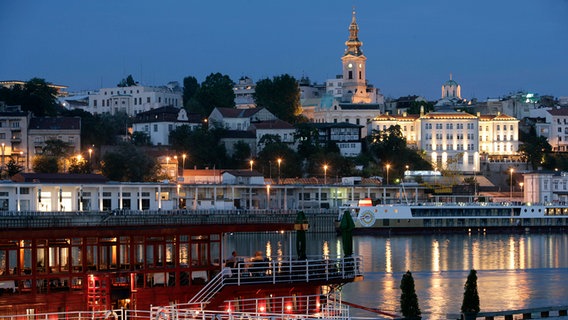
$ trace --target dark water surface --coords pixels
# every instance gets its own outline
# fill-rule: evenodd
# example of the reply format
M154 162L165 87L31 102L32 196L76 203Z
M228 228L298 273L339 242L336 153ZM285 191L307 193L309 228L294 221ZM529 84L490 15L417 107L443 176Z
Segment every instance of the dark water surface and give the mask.
M343 298L350 302L392 313L399 313L400 281L404 272L409 269L413 275L423 319L445 319L447 313L459 313L463 294L463 286L471 268L478 270L478 287L482 311L493 311L568 304L568 234L478 234L454 235L378 236L355 236L354 241L355 253L363 256L365 277L364 281L348 284L343 289ZM259 250L275 255L289 255L290 244L295 255L295 235L271 233L247 234L227 236L225 248L234 248L242 255L247 255ZM333 234L312 234L308 233L308 255L336 255L341 252L341 238ZM377 315L363 310L352 309L351 315L377 317Z

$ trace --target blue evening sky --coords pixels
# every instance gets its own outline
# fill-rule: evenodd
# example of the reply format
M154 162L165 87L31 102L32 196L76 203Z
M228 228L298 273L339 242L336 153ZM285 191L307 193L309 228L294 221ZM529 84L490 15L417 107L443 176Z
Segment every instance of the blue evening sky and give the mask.
M182 81L185 76L195 76L200 82L213 71L227 74L235 81L246 75L256 80L286 73L298 78L306 76L319 84L341 72L341 57L345 49L352 8L356 8L363 51L367 58L367 79L389 97L416 94L432 99L439 99L442 84L452 72L454 80L462 85L462 97L482 99L501 96L520 90L558 96L568 96L568 0L488 0L466 1L444 0L359 0L343 1L321 0L164 1L55 0L51 1L38 0L22 1L0 0L0 80L28 80L33 77L40 77L54 83L69 86L69 91L92 89L113 86L129 74L144 85L160 85L172 81Z

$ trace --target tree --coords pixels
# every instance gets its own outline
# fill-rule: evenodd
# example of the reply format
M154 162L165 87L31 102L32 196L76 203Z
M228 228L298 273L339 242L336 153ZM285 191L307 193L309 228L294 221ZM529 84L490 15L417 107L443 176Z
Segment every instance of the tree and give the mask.
M131 141L135 146L146 146L151 145L151 140L149 135L145 132L140 131L132 132Z
M261 151L258 154L258 162L265 176L274 177L278 177L278 166L277 159L281 159L282 161L280 165L280 178L291 177L300 177L302 174L301 161L296 152L289 147L286 143L283 143L278 135L264 135L259 141L259 146L263 146Z
M33 158L32 163L32 168L34 172L39 173L59 173L59 163L58 159L52 156L38 155Z
M413 170L431 170L432 167L430 163L421 157L421 155L414 150L409 149L406 144L406 139L402 133L400 125L392 126L385 130L374 130L371 135L367 137L368 151L370 157L379 165L384 169L386 164L390 165L389 172L393 178L402 176L407 165L411 164Z
M36 116L55 116L60 109L59 105L56 98L57 94L57 90L49 85L51 84L42 79L38 78L32 78L22 86L16 85L10 89L6 88L0 89L0 101L4 101L9 105L19 105L22 107L22 111L31 111Z
M132 75L128 75L127 78L121 80L117 85L117 87L123 87L136 86L137 84L137 82L133 79Z
M300 102L300 91L297 80L293 77L287 74L273 77L272 79L266 78L257 82L254 95L255 102L258 107L265 107L277 117L282 120L292 123L296 123L298 117L301 113Z
M406 319L420 319L421 312L419 306L418 299L415 290L415 286L413 277L410 271L407 271L402 278L400 287L402 291L400 300L401 306L401 311L403 315Z
M84 174L91 173L91 165L89 161L85 159L80 160L74 157L70 160L69 170L68 168L68 173L75 174Z
M235 105L235 96L233 88L234 87L234 83L229 76L218 73L212 73L206 77L206 79L202 82L200 87L195 94L195 97L198 103L197 105L193 106L196 109L190 109L191 112L199 113L204 117L208 116L215 107L233 108Z
M434 111L434 103L430 102L422 101L412 101L409 108L407 109L407 113L410 114L420 114L421 110L422 108L425 114L431 111Z
M189 76L184 78L183 83L183 103L184 107L188 108L190 99L194 98L196 94L200 87L200 86L196 78L192 76Z
M171 131L169 137L172 149L180 152L184 152L190 149L189 159L195 165L200 167L223 168L227 163L227 158L225 146L219 141L226 130L217 128L212 130L208 130L204 128L199 128L193 131L188 125L183 125Z
M141 150L130 144L126 143L119 146L115 151L105 153L102 159L102 173L111 180L118 181L129 181L133 182L150 181L156 181L159 167L156 161Z
M251 158L251 149L249 145L243 141L237 141L234 146L234 151L232 156L231 159L233 163L233 167L245 168L250 165L249 164L248 160L252 159Z
M480 304L479 297L477 289L477 279L476 270L471 269L466 282L464 286L464 291L463 300L461 308L461 312L465 314L469 314L473 313L474 314L479 313L480 309Z
M544 165L546 162L546 155L552 151L552 148L545 137L536 135L536 131L533 126L528 134L524 134L521 132L520 140L524 143L518 148L521 155L527 162L531 164L532 168L536 170L540 165Z
M18 173L23 171L24 169L24 167L23 166L18 164L14 159L10 159L6 165L6 174L10 177L11 177Z

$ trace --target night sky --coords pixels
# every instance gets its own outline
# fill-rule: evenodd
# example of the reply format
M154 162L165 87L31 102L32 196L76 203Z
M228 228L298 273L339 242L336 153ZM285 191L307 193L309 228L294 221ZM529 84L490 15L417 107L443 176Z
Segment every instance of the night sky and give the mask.
M367 79L389 98L412 94L438 100L443 82L449 79L449 73L462 87L462 96L467 99L503 96L520 90L557 96L568 96L568 0L480 0L476 1L372 0L363 1L299 0L277 1L268 0L216 1L115 1L99 0L47 1L43 0L23 1L0 0L0 80L28 80L33 77L39 77L53 83L69 86L69 91L91 90L115 85L129 74L145 85L161 85L171 81L182 81L185 76L195 76L200 82L213 71L227 74L236 82L240 76L250 76L255 80L287 73L297 78L306 76L319 84L341 72L341 57L344 51L353 6L356 10L363 52L367 58Z

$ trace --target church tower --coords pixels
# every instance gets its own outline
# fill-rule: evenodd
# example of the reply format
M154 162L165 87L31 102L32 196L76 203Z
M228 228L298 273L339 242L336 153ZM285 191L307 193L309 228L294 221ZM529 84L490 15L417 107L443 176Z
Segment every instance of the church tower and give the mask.
M461 87L457 82L452 79L452 75L450 72L450 79L443 84L442 89L442 99L447 98L456 98L461 100Z
M366 68L366 59L361 49L362 43L358 38L358 34L359 28L357 23L355 10L352 11L352 20L349 26L349 37L345 44L347 47L342 59L343 69L343 100L344 100L354 103L371 103L371 97L367 90L366 76L365 72Z

